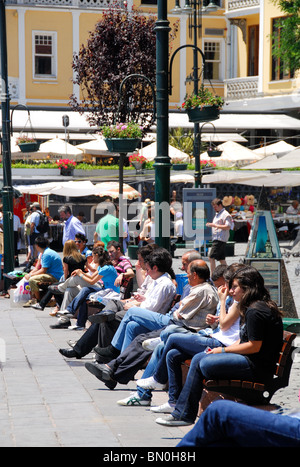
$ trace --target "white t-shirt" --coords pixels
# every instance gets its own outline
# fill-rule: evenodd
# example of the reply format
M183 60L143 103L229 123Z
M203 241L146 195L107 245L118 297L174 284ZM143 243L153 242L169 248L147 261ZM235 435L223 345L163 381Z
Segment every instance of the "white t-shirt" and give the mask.
M238 317L234 324L228 329L226 331L222 331L221 329L215 333L214 333L210 336L216 339L226 346L228 346L232 344L237 341L240 337L240 318ZM232 309L232 304L231 306L228 310L228 314L230 313Z

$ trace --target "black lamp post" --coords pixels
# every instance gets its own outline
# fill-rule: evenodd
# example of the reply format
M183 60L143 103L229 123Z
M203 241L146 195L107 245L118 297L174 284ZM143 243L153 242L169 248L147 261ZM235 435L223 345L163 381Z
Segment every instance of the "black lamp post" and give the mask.
M13 191L11 173L11 159L10 136L10 124L9 101L8 79L7 62L6 24L5 9L5 0L0 0L0 45L1 67L1 101L2 123L2 144L3 166L3 186L2 190L3 212L4 253L4 273L11 272L14 268L14 254L13 231Z
M155 172L155 202L156 206L155 213L155 240L158 245L170 251L170 236L165 233L170 231L170 215L166 216L163 215L163 209L157 209L159 205L161 206L170 204L170 172L171 166L168 148L169 144L169 117L168 119L169 107L168 76L169 64L169 33L170 29L167 17L167 0L158 0L158 17L155 28L156 36L156 97L157 119L157 153L154 164Z

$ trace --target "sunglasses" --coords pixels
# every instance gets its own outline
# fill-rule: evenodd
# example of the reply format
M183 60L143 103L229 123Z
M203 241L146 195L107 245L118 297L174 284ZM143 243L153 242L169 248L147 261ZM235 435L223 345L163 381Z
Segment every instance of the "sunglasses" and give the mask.
M75 243L77 243L81 244L83 242L80 240L75 240Z

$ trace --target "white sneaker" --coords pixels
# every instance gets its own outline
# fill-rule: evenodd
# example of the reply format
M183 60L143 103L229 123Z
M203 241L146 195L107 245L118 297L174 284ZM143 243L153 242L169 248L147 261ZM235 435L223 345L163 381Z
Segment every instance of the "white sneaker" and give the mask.
M144 389L148 389L152 390L156 389L161 390L165 389L166 385L167 384L162 384L158 382L151 376L152 377L137 380L137 386L138 386Z
M166 402L166 403L159 406L154 406L150 408L150 411L157 413L171 413L174 411L175 407L175 405L170 405L169 402Z
M160 342L162 342L160 337L156 337L158 338L154 338L148 339L142 342L142 347L146 350L153 351Z
M72 330L79 330L77 331L81 330L83 330L86 328L82 327L81 327L77 325L72 325L67 327L69 328L67 329Z
M123 406L149 406L151 402L150 400L143 400L139 397L138 392L134 392L136 393L133 393L128 397L124 399L117 401L117 404Z

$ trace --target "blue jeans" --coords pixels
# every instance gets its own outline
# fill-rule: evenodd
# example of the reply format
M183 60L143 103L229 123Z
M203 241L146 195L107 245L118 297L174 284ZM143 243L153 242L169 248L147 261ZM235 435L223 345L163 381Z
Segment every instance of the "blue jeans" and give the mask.
M295 418L285 415L274 414L266 411L230 401L223 400L214 402L208 406L199 419L197 423L184 437L177 446L180 447L300 447L300 422L299 418Z
M164 329L163 329L160 335L162 342L156 346L153 352L145 370L142 376L142 380L143 379L147 378L153 375L156 369L164 350L165 344L167 340L171 333L182 333L190 335L193 333L185 328L175 325L169 325ZM140 388L138 385L137 388L138 396L144 400L151 400L152 396L152 390Z
M172 413L174 418L192 423L194 423L198 412L199 404L202 395L203 387L203 379L246 379L250 381L255 381L254 373L248 359L243 355L232 353L207 354L202 352L195 355L191 362L186 381L177 401L175 409Z
M134 339L137 335L162 328L170 323L170 316L162 314L138 307L131 307L126 313L121 322L111 342L111 345L122 352Z
M170 335L168 339L161 357L153 376L154 376L155 380L163 384L167 383L169 380L169 402L175 405L182 389L182 370L181 365L184 361L205 350L208 345L211 348L222 346L224 345L216 339L198 334L193 333L189 334L180 334L176 333Z
M87 320L87 306L86 301L89 295L95 292L99 291L99 287L91 285L92 286L83 287L80 291L72 301L67 307L67 310L71 313L75 315L77 308L79 308L79 311L77 319L77 325L84 328Z

